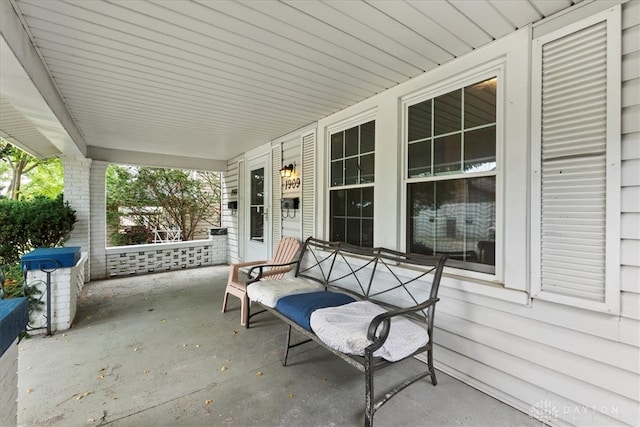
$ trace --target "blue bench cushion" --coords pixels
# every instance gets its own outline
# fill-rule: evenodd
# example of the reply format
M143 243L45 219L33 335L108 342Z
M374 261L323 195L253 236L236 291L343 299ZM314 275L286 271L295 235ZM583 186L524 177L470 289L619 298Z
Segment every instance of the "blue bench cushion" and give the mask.
M341 306L355 301L355 299L348 295L329 291L315 292L291 295L280 298L275 306L276 310L299 325L310 331L311 331L310 318L312 313L316 310L322 308Z

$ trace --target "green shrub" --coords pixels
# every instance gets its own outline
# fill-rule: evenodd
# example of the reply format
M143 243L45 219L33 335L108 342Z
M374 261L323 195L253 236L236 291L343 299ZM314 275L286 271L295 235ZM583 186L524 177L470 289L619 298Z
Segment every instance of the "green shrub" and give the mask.
M68 237L77 219L74 211L67 203L63 202L62 194L55 199L51 199L43 196L28 200L20 200L0 199L0 269L0 283L5 298L28 296L31 310L38 309L38 306L43 304L38 297L39 292L35 286L25 286L19 262L22 255L36 248L61 246Z
M77 219L75 212L67 203L63 202L62 195L54 199L39 197L29 200L17 200L0 199L0 265L11 265L19 263L21 256L36 248L61 246L68 237Z
M4 295L5 298L24 297L23 282L24 282L21 270L19 264L14 264L1 269L0 270L0 283L3 287Z
M19 264L14 264L3 269L5 270L0 272L0 284L2 287L2 297L7 298L28 297L29 311L38 311L44 303L40 297L41 293L38 289L36 285L26 286L24 284L24 277Z

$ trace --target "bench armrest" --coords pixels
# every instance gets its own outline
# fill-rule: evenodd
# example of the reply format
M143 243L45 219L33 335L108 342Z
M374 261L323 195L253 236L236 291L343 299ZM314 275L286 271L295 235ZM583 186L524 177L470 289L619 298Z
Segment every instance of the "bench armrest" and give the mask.
M366 349L368 351L373 352L380 348L385 342L389 334L391 317L394 317L423 310L439 301L439 298L430 298L422 303L408 308L401 308L387 311L376 316L374 318L369 325L367 335L368 340L372 342ZM379 335L376 334L381 324L382 326L379 331Z
M248 284L255 282L263 278L288 272L299 262L296 260L288 263L278 264L263 264L257 265L251 268L248 273L249 279L247 283ZM254 273L257 269L257 273L254 277ZM265 270L265 268L270 268L270 270Z

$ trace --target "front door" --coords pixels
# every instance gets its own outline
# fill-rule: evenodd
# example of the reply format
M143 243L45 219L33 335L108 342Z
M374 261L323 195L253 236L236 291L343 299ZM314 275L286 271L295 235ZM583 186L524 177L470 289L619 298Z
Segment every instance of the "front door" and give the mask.
M270 232L268 212L268 202L270 195L269 190L270 186L268 162L268 156L264 155L248 161L247 194L249 195L248 199L246 216L247 220L246 228L247 232L246 237L245 261L260 260L267 260L269 256L269 251L268 253Z

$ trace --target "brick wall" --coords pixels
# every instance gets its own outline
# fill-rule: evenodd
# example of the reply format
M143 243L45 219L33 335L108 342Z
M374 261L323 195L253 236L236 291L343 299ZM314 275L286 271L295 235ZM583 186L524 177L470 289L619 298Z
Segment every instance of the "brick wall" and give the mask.
M180 242L137 245L114 247L106 249L107 268L109 277L153 273L221 264L226 264L228 252L227 235L211 236L205 240L196 240Z
M71 234L69 239L65 242L65 246L80 246L82 251L91 253L90 235L91 223L90 179L91 159L74 159L66 157L61 158L64 169L64 199L76 212L77 221ZM85 278L89 281L89 275L90 265L86 265L86 271Z
M105 251L106 245L106 170L109 165L109 162L95 161L91 164L90 179L90 208L91 222L90 237L91 247L89 263L90 265L90 278L95 280L107 278L106 255Z
M77 297L85 282L85 267L88 257L87 253L83 252L81 258L75 266L70 268L59 268L51 273L51 331L59 331L69 329L74 319L76 312ZM27 283L30 285L35 285L41 293L42 297L41 299L45 304L40 306L40 310L30 313L29 328L36 328L32 333L43 333L47 323L46 319L47 307L46 288L47 278L47 274L39 270L29 270L27 274Z

